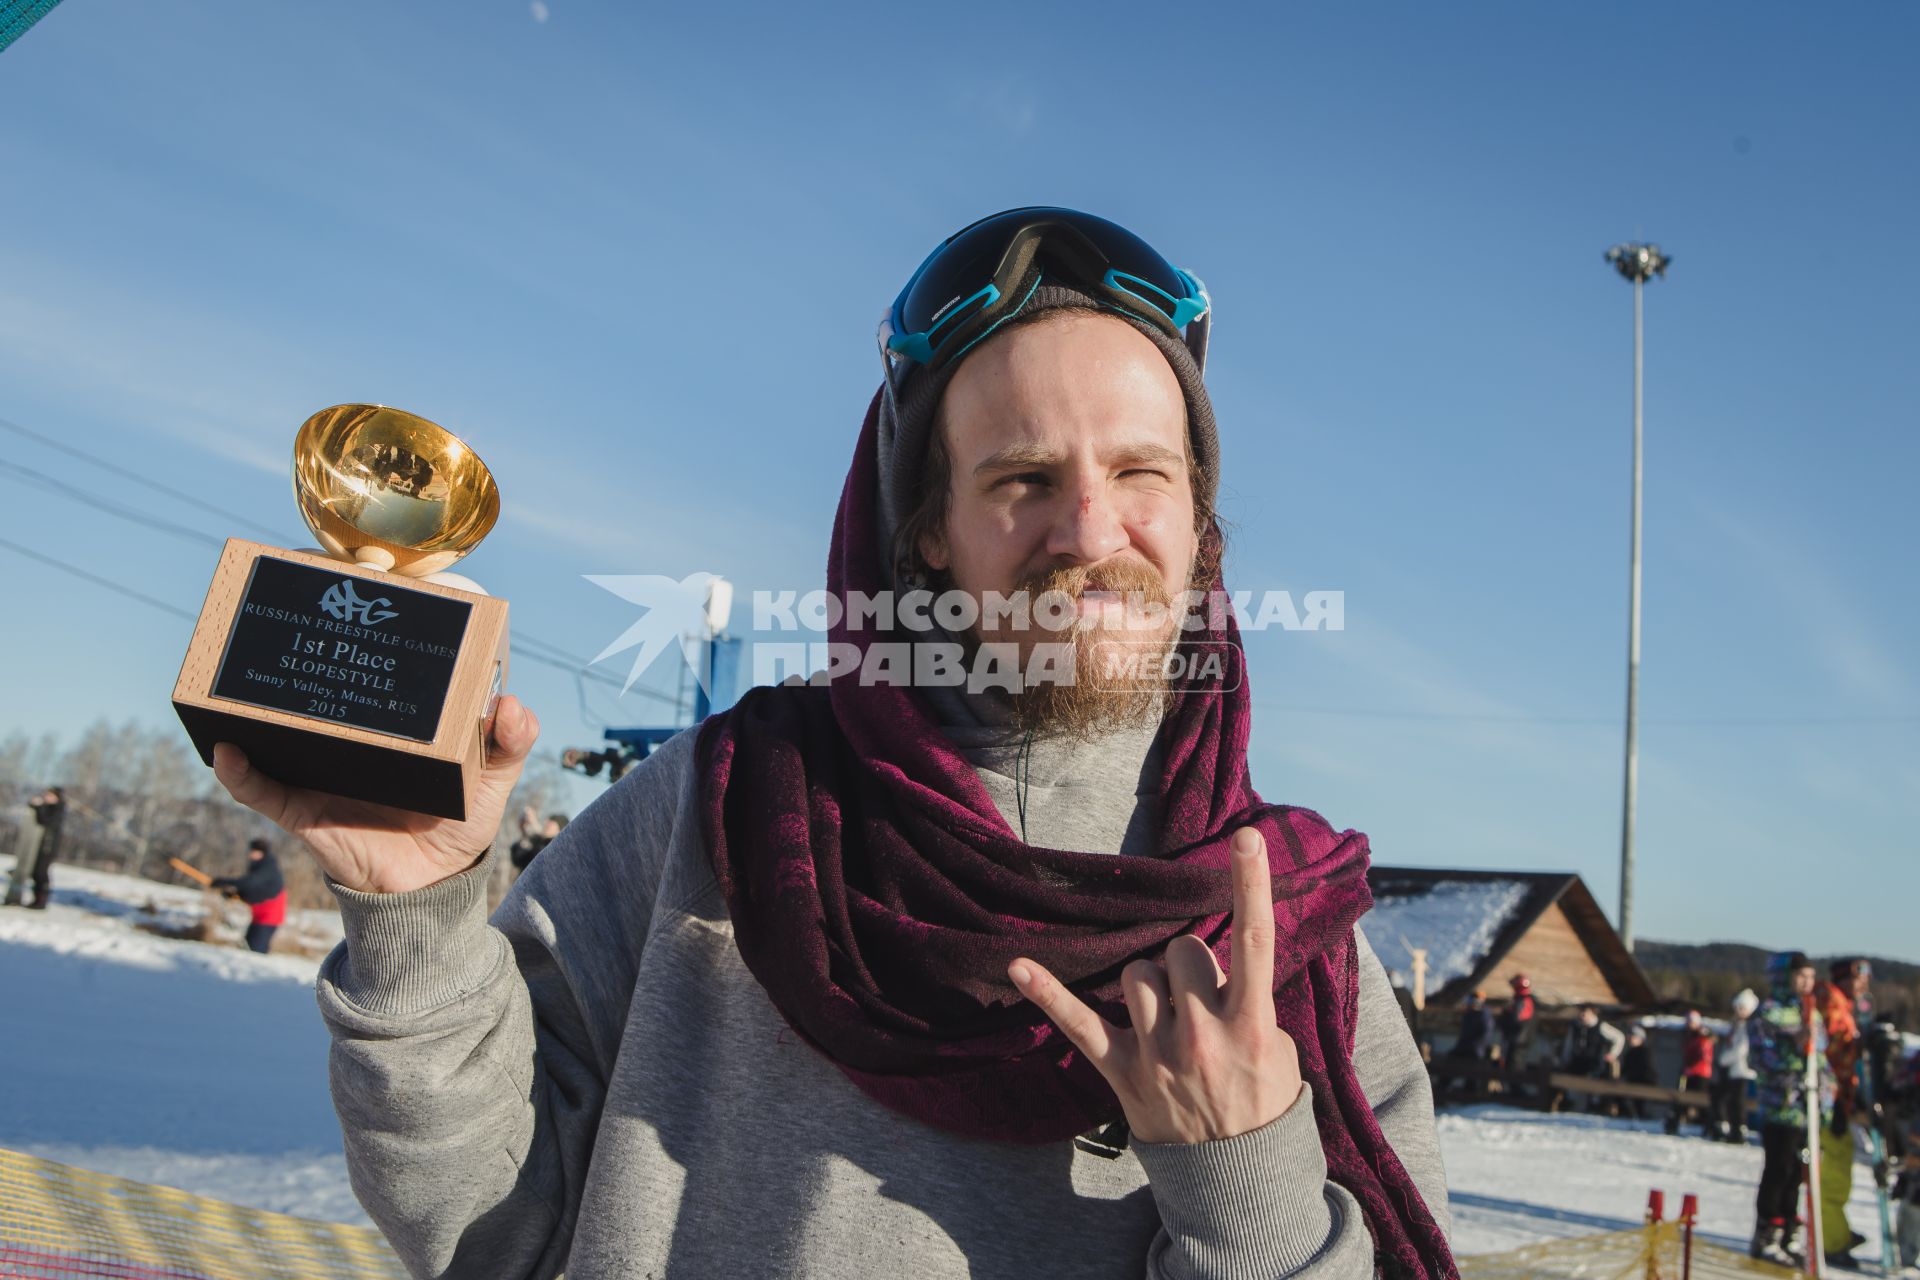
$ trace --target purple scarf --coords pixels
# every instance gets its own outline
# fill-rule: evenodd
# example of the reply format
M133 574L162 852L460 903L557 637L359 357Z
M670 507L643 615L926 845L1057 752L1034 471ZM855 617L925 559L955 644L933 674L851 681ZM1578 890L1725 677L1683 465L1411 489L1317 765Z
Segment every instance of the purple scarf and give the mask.
M1444 1237L1381 1131L1352 1066L1359 974L1351 930L1370 905L1367 840L1357 832L1336 833L1317 813L1261 801L1246 778L1250 701L1231 613L1222 630L1200 635L1229 658L1218 686L1181 694L1163 721L1162 823L1157 857L1118 856L1029 847L1005 823L975 772L909 688L838 679L827 687L759 687L699 731L702 824L743 960L793 1029L874 1100L932 1126L971 1137L1021 1143L1060 1142L1121 1117L1118 1101L1099 1073L1006 978L1007 964L1022 955L1038 960L1112 1023L1129 1025L1118 974L1131 959L1159 957L1172 937L1193 931L1230 971L1231 833L1247 824L1262 830L1274 865L1277 1021L1296 1043L1331 1177L1359 1199L1387 1275L1457 1277ZM838 510L827 579L834 594L885 590L876 531L877 401L867 416ZM857 644L914 637L848 629L844 621L830 632L832 642Z

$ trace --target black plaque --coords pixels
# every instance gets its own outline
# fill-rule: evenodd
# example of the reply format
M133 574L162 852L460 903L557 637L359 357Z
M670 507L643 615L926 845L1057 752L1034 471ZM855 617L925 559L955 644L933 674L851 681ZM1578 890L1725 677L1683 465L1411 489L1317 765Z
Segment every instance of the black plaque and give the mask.
M467 602L393 585L391 578L374 579L265 556L255 562L210 692L216 697L286 712L324 723L345 725L424 742L434 740L471 610Z

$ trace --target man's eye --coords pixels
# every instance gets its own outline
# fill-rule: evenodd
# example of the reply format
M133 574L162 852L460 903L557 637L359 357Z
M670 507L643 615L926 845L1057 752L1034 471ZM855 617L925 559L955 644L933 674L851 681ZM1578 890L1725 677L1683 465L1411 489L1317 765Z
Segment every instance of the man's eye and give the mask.
M1160 479L1168 478L1166 472L1150 468L1134 468L1121 472L1121 478L1136 477L1146 477Z
M1045 473L1030 471L1031 472L1013 474L1003 477L996 483L996 487L1004 486L1010 484L1045 484L1047 480Z

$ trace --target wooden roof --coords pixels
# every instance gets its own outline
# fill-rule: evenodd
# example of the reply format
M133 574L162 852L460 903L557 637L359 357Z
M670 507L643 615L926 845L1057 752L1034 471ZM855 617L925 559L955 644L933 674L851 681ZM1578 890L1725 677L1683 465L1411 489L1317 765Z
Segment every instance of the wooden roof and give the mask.
M1650 983L1577 873L1386 867L1376 865L1369 868L1368 881L1376 899L1424 896L1437 885L1503 882L1523 885L1524 893L1470 973L1426 994L1430 1004L1456 1000L1487 983L1518 943L1551 913L1562 915L1623 1006L1652 1006L1657 1000Z

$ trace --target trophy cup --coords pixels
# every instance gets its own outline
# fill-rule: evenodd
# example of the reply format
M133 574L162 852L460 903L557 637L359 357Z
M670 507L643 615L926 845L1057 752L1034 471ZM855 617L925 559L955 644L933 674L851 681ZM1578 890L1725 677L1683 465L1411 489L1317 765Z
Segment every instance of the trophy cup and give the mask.
M312 415L295 438L292 480L302 516L325 550L287 550L237 538L225 544L173 693L173 704L203 761L210 764L215 743L232 742L264 773L284 783L445 818L465 819L485 762L487 733L507 667L508 605L448 568L479 544L499 516L499 495L490 471L458 437L424 418L383 406L346 403Z

